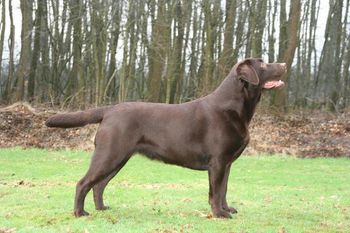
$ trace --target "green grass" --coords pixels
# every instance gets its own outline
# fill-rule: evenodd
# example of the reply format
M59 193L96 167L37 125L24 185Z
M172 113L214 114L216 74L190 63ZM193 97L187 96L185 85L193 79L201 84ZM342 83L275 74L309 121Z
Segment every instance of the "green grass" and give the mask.
M91 192L86 198L86 209L92 215L82 218L74 218L72 214L73 200L76 182L83 176L89 164L90 156L87 152L71 151L50 151L35 149L26 150L16 148L0 150L0 232L155 232L350 232L350 160L343 158L333 159L329 158L303 159L281 156L240 157L232 167L229 183L228 202L237 208L239 213L229 220L216 219L210 218L210 208L207 202L208 184L206 172L195 171L148 160L140 156L133 157L124 168L111 182L105 192L105 202L112 208L103 212L94 210Z

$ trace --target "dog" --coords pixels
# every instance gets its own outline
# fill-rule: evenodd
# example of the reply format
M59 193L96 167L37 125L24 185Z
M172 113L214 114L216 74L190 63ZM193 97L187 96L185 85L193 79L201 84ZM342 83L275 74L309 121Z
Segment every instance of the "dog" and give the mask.
M103 210L107 208L103 201L103 193L107 184L122 168L134 153L141 153L149 158L192 169L209 171L209 203L214 216L220 218L231 218L233 213L237 213L236 209L228 206L226 199L227 185L231 165L241 154L247 145L250 139L248 128L263 90L283 87L284 83L281 79L287 71L286 63L264 63L262 59L248 58L237 63L216 90L207 96L188 102L180 104L171 104L136 102L121 103L114 106L107 106L78 112L57 114L50 117L46 122L46 126L63 128L78 127L94 123L100 123L95 138L95 149L90 166L85 176L77 183L76 188L74 215L78 217L88 215L84 208L84 199L92 187L95 206L97 210Z

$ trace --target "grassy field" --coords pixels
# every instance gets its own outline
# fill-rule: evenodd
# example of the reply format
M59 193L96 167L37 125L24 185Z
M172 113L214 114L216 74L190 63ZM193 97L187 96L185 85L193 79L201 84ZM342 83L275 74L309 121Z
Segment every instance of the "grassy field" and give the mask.
M350 232L350 160L342 158L338 159L323 158L315 159L299 159L281 156L240 157L232 167L227 201L238 209L239 213L229 220L211 218L207 197L208 189L207 173L171 166L148 160L140 156L134 156L108 187L105 193L105 202L112 208L103 212L94 210L91 192L86 199L86 209L92 215L77 219L72 216L73 200L76 182L85 174L91 156L86 152L72 151L50 151L34 149L26 150L15 148L16 149L0 149L0 232L206 232Z

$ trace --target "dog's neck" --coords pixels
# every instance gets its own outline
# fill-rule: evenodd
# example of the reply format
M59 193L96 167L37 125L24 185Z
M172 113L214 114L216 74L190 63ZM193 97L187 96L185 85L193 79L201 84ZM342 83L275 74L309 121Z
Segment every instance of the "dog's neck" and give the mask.
M212 94L208 96L209 100L211 99L215 102L217 107L223 111L228 111L234 113L235 116L240 118L248 124L249 124L254 114L257 105L260 99L260 92L254 96L249 96L248 89L243 85L246 85L245 82L237 78L234 72L231 71L229 75L225 78L219 86Z

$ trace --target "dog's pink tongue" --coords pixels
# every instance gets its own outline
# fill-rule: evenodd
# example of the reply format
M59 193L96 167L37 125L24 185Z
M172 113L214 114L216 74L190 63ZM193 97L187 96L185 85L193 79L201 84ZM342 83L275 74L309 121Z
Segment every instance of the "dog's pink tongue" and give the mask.
M270 81L266 82L263 86L263 88L268 89L283 87L284 86L284 82L281 80L274 81L276 80L272 81Z

